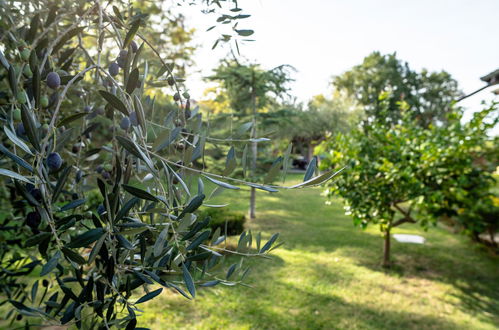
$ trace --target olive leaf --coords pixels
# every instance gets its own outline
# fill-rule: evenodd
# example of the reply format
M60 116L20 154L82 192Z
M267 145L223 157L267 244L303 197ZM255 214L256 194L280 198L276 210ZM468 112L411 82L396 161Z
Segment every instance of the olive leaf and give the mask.
M121 112L126 116L129 116L129 112L126 106L125 105L119 98L112 94L106 91L102 90L98 91L104 99L113 107Z

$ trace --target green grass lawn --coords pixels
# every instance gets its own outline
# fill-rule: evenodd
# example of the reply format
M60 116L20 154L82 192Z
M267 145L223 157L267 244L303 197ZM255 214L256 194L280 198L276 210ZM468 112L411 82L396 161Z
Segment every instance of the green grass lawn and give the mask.
M242 286L199 289L197 299L190 301L175 293L164 291L162 295L142 306L145 311L137 325L157 329L183 328L188 329L423 329L496 329L499 325L499 258L493 256L464 237L450 233L443 228L431 228L427 233L415 225L408 225L395 229L394 233L420 234L427 239L426 245L401 244L393 241L392 253L394 265L390 271L381 267L382 240L376 226L364 231L353 227L351 219L343 213L341 201L335 200L327 206L319 188L301 190L283 191L273 194L257 192L257 219L246 225L254 231L261 231L267 239L274 233L279 232L285 244L273 252L271 260L261 258L244 261L254 266L246 282L251 288ZM246 211L249 191L226 191L218 200L229 201L231 209Z

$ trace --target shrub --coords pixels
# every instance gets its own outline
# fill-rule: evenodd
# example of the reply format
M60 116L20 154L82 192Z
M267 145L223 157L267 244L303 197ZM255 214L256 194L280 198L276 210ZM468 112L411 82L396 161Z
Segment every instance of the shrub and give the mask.
M235 211L225 208L208 208L203 211L199 212L199 217L204 218L210 216L210 221L209 226L214 233L217 228L220 228L221 233L225 235L239 235L244 231L244 227L246 219L245 215L241 212Z

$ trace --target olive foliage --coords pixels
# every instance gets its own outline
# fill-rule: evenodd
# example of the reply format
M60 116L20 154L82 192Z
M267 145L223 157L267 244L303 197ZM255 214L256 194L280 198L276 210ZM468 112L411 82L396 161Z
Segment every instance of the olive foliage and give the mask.
M143 0L134 8L124 1L57 1L4 1L0 5L0 119L2 127L0 135L0 174L2 178L0 252L0 284L1 308L7 308L5 319L24 322L25 327L65 324L87 329L116 327L134 329L143 303L156 297L164 290L176 292L189 299L194 298L199 287L240 284L249 271L242 261L225 268L224 254L235 254L241 257L264 256L277 246L278 233L265 240L249 231L243 232L235 249L227 249L225 232L209 229L210 217L197 217L198 208L222 207L209 201L221 191L247 187L274 192L280 187L257 184L228 177L237 165L241 147L250 140L239 141L237 153L232 139L212 139L207 133L206 123L197 108L191 108L190 96L179 75L185 68L171 63L172 57L146 37L158 33L149 29L154 15L140 10ZM231 145L224 173L207 173L204 169L204 145L215 142ZM222 22L234 22L243 17L235 1L224 2L234 14L223 18ZM291 188L316 185L332 177L335 172L330 172ZM153 92L167 95L174 105L166 109L151 96ZM234 24L235 35L244 37L251 34L248 30L238 30ZM199 1L208 8L220 5L219 1Z

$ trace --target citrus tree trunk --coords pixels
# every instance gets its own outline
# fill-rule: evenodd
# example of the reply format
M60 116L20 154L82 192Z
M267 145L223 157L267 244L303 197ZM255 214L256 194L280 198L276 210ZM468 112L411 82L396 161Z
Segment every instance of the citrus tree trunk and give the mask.
M384 240L383 259L383 267L390 267L390 243L390 229L387 229L384 234Z

